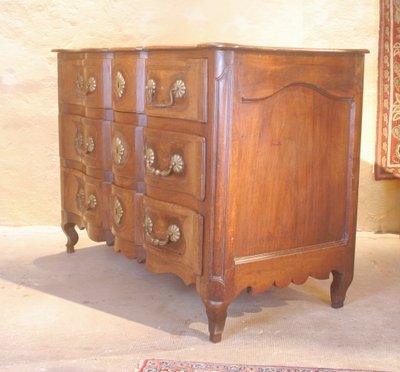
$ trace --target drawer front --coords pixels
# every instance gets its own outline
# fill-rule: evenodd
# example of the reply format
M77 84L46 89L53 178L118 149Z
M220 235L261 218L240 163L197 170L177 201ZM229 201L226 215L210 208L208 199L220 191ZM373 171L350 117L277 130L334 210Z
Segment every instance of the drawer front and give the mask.
M143 180L144 165L143 158L143 128L132 125L116 123L112 123L112 168L114 176L115 176L114 183L121 187L134 188L137 180Z
M84 143L84 132L82 120L81 116L65 114L60 114L59 121L59 132L60 150L60 154L61 158L68 161L68 166L77 169L82 170L82 155Z
M83 141L81 146L81 150L84 164L87 168L87 172L89 175L96 176L96 170L111 170L111 122L107 121L82 118L83 128Z
M61 167L62 203L62 210L82 216L86 222L92 223L100 227L107 227L109 219L109 197L111 189L111 184L93 178L86 175L79 171Z
M117 111L143 113L144 111L144 90L145 85L144 78L144 59L140 59L137 54L117 54L112 62L112 87L113 109Z
M67 54L61 53L58 57L58 74L60 94L59 99L65 103L78 105L82 105L84 97L82 94L82 89L84 77L84 71L83 66L84 54L74 53Z
M112 231L115 236L134 243L138 245L142 244L143 239L142 238L143 232L142 223L143 219L141 215L142 194L137 194L132 190L128 190L114 185L112 186L111 205L111 221Z
M105 229L109 229L110 211L110 205L111 184L91 177L85 176L85 180L84 195L81 199L80 206L87 223L89 223ZM79 189L79 195L83 195L82 191Z
M75 115L60 114L60 154L62 159L66 161L67 166L87 172L90 175L96 177L102 177L104 171L111 170L111 157L110 153L111 143L111 123L107 121L89 119Z
M158 201L145 196L143 198L144 221L143 225L144 233L144 244L148 261L148 265L155 271L164 271L173 272L181 276L201 275L202 269L202 237L203 221L202 216L187 208L174 204Z
M85 196L84 181L85 175L78 171L66 168L61 167L61 192L62 210L71 213L78 215L82 217L83 215L83 209Z
M147 185L164 188L170 190L189 194L200 200L204 200L205 194L205 139L202 137L180 133L156 130L145 128L144 133L145 173L145 182Z
M81 94L84 98L85 106L92 108L111 108L111 59L105 55L96 53L92 54L88 53L84 61L84 68L83 81L80 87Z
M192 120L203 122L207 121L207 59L184 59L167 56L150 56L146 63L146 100L145 111L147 115Z

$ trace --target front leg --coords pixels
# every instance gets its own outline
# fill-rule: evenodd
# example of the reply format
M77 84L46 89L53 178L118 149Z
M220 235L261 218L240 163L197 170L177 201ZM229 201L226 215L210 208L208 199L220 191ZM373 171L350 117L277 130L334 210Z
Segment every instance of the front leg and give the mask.
M336 271L332 271L333 279L330 290L331 294L331 306L334 308L339 308L343 307L346 294L347 290L352 282L352 275L346 274Z
M111 231L109 230L107 230L105 234L106 245L109 246L113 246L115 242L115 238Z
M217 343L221 341L222 337L222 333L224 329L225 323L227 317L227 313L228 303L211 301L204 301L205 306L209 324L210 341Z
M79 237L75 229L75 223L73 223L69 222L62 225L62 228L64 232L67 237L67 244L66 242L67 253L72 253L75 251L74 248L75 245L78 241Z

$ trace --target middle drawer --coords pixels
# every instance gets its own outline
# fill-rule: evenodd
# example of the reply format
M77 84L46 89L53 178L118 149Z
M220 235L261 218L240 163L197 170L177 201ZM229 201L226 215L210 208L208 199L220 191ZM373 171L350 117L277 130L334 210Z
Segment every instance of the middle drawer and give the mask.
M164 188L173 191L189 194L193 196L200 201L204 200L205 194L205 138L194 135L145 128L144 133L145 171L145 183L150 186Z
M61 165L71 168L77 169L93 177L103 179L105 174L111 170L111 153L110 149L111 137L111 122L103 120L89 118L76 115L61 113L59 119L60 147Z

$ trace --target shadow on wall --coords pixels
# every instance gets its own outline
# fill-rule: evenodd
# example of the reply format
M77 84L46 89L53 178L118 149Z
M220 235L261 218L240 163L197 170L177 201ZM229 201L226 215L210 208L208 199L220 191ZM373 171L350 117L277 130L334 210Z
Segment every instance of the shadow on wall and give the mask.
M358 214L357 229L360 231L372 231L378 233L400 233L400 180L394 180L376 181L372 172L373 165L361 160L360 169L359 199L358 206Z

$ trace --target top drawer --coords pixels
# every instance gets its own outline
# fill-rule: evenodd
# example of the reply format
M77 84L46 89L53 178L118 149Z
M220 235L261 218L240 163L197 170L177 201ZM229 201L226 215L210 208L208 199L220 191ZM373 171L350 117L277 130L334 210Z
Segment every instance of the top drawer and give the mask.
M64 103L79 105L83 105L83 97L80 93L80 82L83 81L83 67L84 53L58 53L58 70L59 92L59 100Z
M173 56L155 55L150 57L146 62L146 98L145 111L148 116L155 116L173 118L192 120L203 122L207 122L207 60L202 58L184 59Z
M84 62L83 88L81 91L85 99L85 106L92 108L111 108L111 55L101 53L87 53Z
M144 59L141 58L139 53L116 53L112 63L112 76L113 88L112 90L113 106L114 111L144 113L144 90L145 85L144 78Z
M90 108L111 108L111 55L107 53L59 53L59 73L60 101L67 104L79 105L83 105Z

